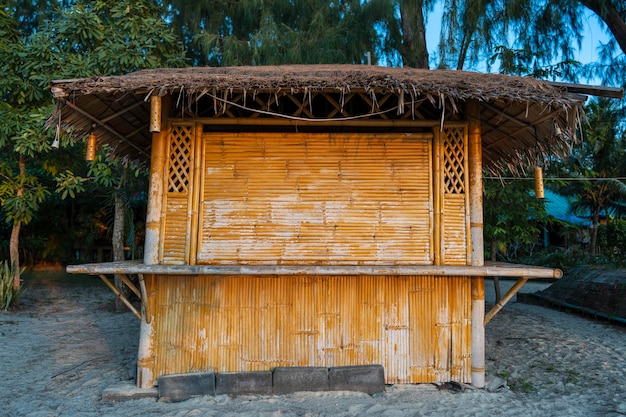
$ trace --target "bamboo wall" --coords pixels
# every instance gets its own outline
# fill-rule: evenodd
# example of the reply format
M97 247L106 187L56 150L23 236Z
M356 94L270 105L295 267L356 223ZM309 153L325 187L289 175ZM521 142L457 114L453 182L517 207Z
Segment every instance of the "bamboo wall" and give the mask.
M470 383L471 369L470 277L317 276L297 277L265 276L150 276L146 281L151 304L150 311L154 313L152 339L154 376L208 370L218 372L269 370L276 366L331 366L383 364L387 383L417 383L453 380Z
M469 258L469 215L467 197L467 136L465 127L448 128L433 135L328 133L323 134L265 133L204 133L196 126L174 124L170 135L169 162L166 167L160 262L167 264L362 264L467 265Z

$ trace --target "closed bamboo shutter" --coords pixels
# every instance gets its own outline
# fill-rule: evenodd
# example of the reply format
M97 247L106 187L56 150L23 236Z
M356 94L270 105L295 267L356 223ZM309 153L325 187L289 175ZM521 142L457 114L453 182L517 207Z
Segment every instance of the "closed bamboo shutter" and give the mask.
M188 260L188 255L190 220L191 172L193 157L193 147L194 125L174 125L170 136L168 158L165 177L166 187L164 210L163 230L161 242L162 246L161 262L168 264L185 264Z
M466 128L445 128L441 134L442 164L442 185L443 189L441 227L442 233L442 245L441 249L442 265L467 265L469 253L468 235L469 219L468 203L467 151Z
M204 135L204 169L200 239L197 263L220 264L238 263L293 264L356 264L365 263L432 264L431 225L431 141L395 134L327 134L223 133Z

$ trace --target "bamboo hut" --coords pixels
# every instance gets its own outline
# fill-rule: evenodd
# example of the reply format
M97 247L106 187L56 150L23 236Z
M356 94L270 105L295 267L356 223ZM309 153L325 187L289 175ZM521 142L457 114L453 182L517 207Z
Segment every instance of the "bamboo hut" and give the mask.
M96 274L108 282L107 274L138 275L138 289L127 280L141 299L137 386L152 387L162 375L201 371L232 372L269 370L275 367L384 365L386 384L455 381L484 386L484 326L529 278L560 277L560 270L508 264L483 264L482 173L532 166L541 156L567 153L587 95L621 95L621 90L551 83L528 78L462 72L338 65L168 69L146 70L120 76L55 81L50 85L58 106L50 122L80 138L89 135L118 155L149 162L151 175L143 261L69 266L68 272ZM497 306L485 314L484 278L488 276L519 277L519 281Z

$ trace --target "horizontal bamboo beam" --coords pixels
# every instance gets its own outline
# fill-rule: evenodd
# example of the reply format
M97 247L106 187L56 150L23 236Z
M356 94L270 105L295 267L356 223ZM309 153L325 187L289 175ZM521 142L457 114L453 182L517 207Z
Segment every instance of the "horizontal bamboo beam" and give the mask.
M344 120L337 120L321 118L317 119L295 120L291 119L269 118L237 118L215 117L213 118L185 118L184 123L201 123L206 125L221 126L291 126L295 127L312 126L360 127L409 128L407 127L420 128L430 128L440 126L441 120L418 120L396 119L366 119ZM467 122L444 122L444 126L448 128L463 127L467 125ZM183 119L172 118L168 121L175 123Z
M97 275L102 274L118 274L122 273L141 274L184 275L360 275L367 276L400 275L466 276L487 277L492 276L509 277L524 277L528 279L547 278L556 279L561 278L563 274L560 269L514 264L484 262L484 266L385 265L236 265L146 265L139 261L123 261L106 263L71 265L66 268L68 273Z
M623 88L622 88L588 85L577 84L558 82L553 82L549 81L547 83L555 87L564 89L568 92L573 93L579 93L589 95L620 99L624 97L624 92Z

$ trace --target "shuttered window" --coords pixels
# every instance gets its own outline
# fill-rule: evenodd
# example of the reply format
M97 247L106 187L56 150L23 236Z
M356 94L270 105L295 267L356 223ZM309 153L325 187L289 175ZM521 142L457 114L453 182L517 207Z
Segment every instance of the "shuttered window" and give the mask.
M174 125L169 136L169 147L165 176L165 182L164 220L162 224L161 255L161 262L171 264L179 264L188 263L190 221L191 175L191 170L193 158L194 125Z
M467 149L466 130L463 126L456 128L445 128L440 135L441 140L440 144L442 155L442 179L441 183L442 207L441 225L442 231L441 243L442 241L441 253L442 265L467 265L469 255L469 219L467 186Z
M404 134L347 134L205 133L199 240L197 262L207 264L412 264L432 264L432 165L431 140L415 138Z

